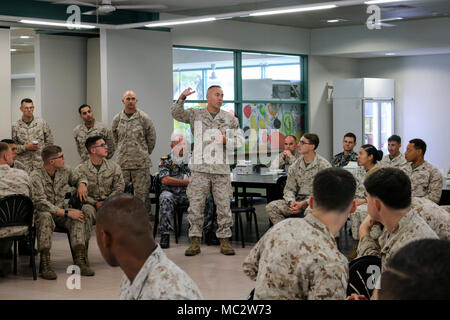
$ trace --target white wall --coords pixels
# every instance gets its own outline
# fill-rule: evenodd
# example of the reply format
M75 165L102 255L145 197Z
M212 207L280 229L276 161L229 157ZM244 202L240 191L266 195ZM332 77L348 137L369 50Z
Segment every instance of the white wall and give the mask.
M22 117L22 113L19 108L20 106L20 101L24 98L31 98L35 103L35 82L34 75L35 71L34 62L34 53L28 53L24 54L15 54L11 55L11 74L14 76L24 76L27 78L13 79L11 81L11 117L13 123Z
M1 139L7 138L11 138L11 110L10 106L11 98L11 63L10 42L10 29L0 29L0 59L1 63L0 74L0 99L1 103L0 112L1 115L0 120L0 135Z
M34 53L18 53L11 55L11 73L14 74L30 74L35 72L34 63Z
M130 89L135 91L139 101L137 106L149 115L154 123L157 134L156 146L151 156L153 165L152 172L157 171L160 157L168 153L171 133L173 129L173 119L170 113L172 98L172 47L171 34L167 32L136 30L102 30L100 39L102 92L102 120L110 125L114 116L124 108L121 99L124 92Z
M87 98L86 103L91 106L94 113L95 118L101 121L102 117L101 100L101 82L100 59L100 38L89 38L87 41Z
M333 126L332 103L328 101L328 94L327 83L332 86L334 79L345 78L353 78L358 76L358 64L356 59L319 56L309 56L309 114L308 118L309 124L309 132L318 134L320 139L318 153L330 161L332 157L333 141Z
M402 138L402 152L406 148L408 141L414 138L422 138L427 144L426 159L440 170L444 168L448 169L450 165L450 145L449 141L450 133L449 129L450 109L450 53L441 55L417 56L373 59L363 59L358 61L359 77L374 77L394 79L396 85L395 130Z
M39 34L36 39L36 46L35 51L37 64L36 65L36 92L39 96L42 118L48 122L51 128L56 144L62 147L67 165L74 166L79 163L79 158L74 141L72 133L73 128L79 123L78 107L82 104L86 102L86 66L87 38L64 36L45 35Z

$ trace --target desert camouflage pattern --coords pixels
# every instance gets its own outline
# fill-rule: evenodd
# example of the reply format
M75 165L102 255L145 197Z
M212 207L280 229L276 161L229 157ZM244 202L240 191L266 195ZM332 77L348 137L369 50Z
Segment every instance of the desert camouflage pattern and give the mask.
M317 219L314 215L310 214L303 219L287 219L273 226L258 242L252 249L243 264L244 274L256 281L254 299L259 300L273 299L298 300L304 300L345 299L348 277L348 262L344 255L340 253L333 235L322 222Z
M227 164L227 151L231 153L242 146L244 142L244 137L237 118L230 113L222 110L213 118L206 108L195 109L191 108L184 110L184 100L179 100L173 104L171 112L174 119L181 122L190 124L190 128L194 136L194 151L190 166L191 171L216 174L230 174L229 162ZM215 137L219 135L219 131L226 134L227 142L224 146L215 144ZM217 134L210 138L204 137L207 130L215 130ZM216 155L216 151L222 153L222 156ZM199 128L195 127L196 122ZM207 131L213 133L215 131Z
M274 225L292 214L289 208L289 201L294 201L298 202L306 199L312 194L313 180L315 175L322 170L331 167L330 163L320 155L316 154L314 160L306 167L302 154L289 168L286 185L284 189L284 199L270 202L266 207L267 215Z
M100 122L95 121L93 126L89 128L84 124L80 124L74 128L73 133L78 153L83 163L89 159L89 154L85 146L86 139L94 136L101 136L105 142L108 146L108 154L107 159L111 159L115 151L115 145L113 136L111 130L104 124Z
M386 227L384 228L378 240L378 244L371 236L365 236L360 239L357 252L358 256L372 255L381 256L382 268L383 269L387 261L400 249L407 244L413 241L423 239L438 239L437 235L430 227L414 210L410 210L406 215L402 217L397 226L390 235Z
M61 208L68 209L68 205L65 200L65 194L72 191L72 188L76 188L81 183L88 185L87 177L82 177L74 170L68 167L57 169L53 180L47 172L43 166L33 171L31 175L32 189L32 197L35 210L35 219L37 234L38 250L51 249L51 240L54 228L57 225L68 229L70 233L72 248L79 244L84 245L89 238L92 227L90 219L85 219L84 223L67 218L56 216L56 212Z
M159 245L158 245L146 261L139 272L131 283L126 275L123 276L120 287L120 300L203 300L203 297L196 283L180 268L168 258Z
M141 169L145 168L149 169L152 165L150 155L155 147L156 139L156 132L152 121L148 115L143 111L137 108L137 110L129 119L123 111L119 112L113 119L112 126L112 131L117 152L117 162L121 167L123 169Z
M122 167L122 172L124 181L126 186L130 181L132 181L134 189L135 196L144 202L150 217L151 207L149 196L149 190L151 178L150 177L150 168L134 169L123 169Z
M417 197L424 197L438 204L442 193L443 182L442 175L439 170L426 161L423 164L415 168L412 167L412 171L410 176L411 180L412 188L412 196Z
M116 194L124 192L125 184L120 166L111 160L104 159L102 164L99 170L96 170L90 159L78 165L75 170L79 176L86 177L88 181L88 198L86 203L94 206L98 202L103 201Z
M359 240L359 229L361 224L365 219L368 215L368 213L367 204L362 204L358 206L357 206L355 212L351 213L349 217L350 221L350 225L352 233L352 238L355 240ZM370 232L370 236L374 239L378 239L378 238L381 234L381 230L380 226L376 225L374 226L373 226Z
M282 152L281 152L275 160L271 162L270 169L272 170L281 169L285 171L287 171L290 165L291 165L300 157L300 153L299 153L297 148L296 147L296 151L292 156L285 158L287 159L283 159Z
M439 206L430 200L425 198L412 197L411 209L420 215L437 235L441 239L450 240L450 212L448 212L441 206Z
M337 154L333 157L332 164L333 167L343 167L347 166L350 161L358 162L357 161L357 153L353 152L355 151L350 151L349 154L345 155L344 152Z
M15 160L12 167L13 168L26 171L26 169L25 165L21 162L17 160Z
M12 127L12 138L16 143L18 154L17 159L25 165L27 173L31 173L35 169L41 167L43 163L41 156L41 152L43 148L54 143L52 132L47 122L39 118L34 118L29 126L20 118ZM25 150L25 146L33 141L38 141L39 149L36 151Z
M399 169L406 173L409 177L410 177L412 169L411 168L411 164L407 162L404 156L405 155L401 153L396 157L392 159L391 159L389 154L384 156L380 162L379 163L381 166L386 167L390 167Z
M10 168L8 164L0 165L0 199L6 196L14 194L21 194L30 197L31 191L31 186L30 179L28 175L25 171L13 168ZM12 227L6 227L0 228L0 238L10 237L15 236L23 235L28 233L28 227L20 226L16 226ZM4 246L9 248L11 247L11 241L5 241L7 242ZM5 250L0 249L0 254ZM0 247L3 247L1 243Z
M188 216L188 220L190 224L189 233L189 237L202 237L204 221L204 215L205 201L211 189L217 211L217 229L216 234L217 238L230 238L232 234L231 229L233 222L230 208L230 204L232 197L231 179L229 174L212 174L193 171L190 183L187 188L187 194L189 201Z

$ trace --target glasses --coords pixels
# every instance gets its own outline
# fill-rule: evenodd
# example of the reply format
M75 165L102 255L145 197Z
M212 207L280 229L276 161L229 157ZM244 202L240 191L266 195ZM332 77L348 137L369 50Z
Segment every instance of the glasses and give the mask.
M300 140L299 143L301 145L306 145L304 144L308 145L312 145L314 143L309 143L302 140Z
M103 143L103 144L95 146L93 147L96 148L101 147L101 148L109 146L105 143Z
M61 155L61 156L54 158L48 159L51 160L64 159L64 155Z

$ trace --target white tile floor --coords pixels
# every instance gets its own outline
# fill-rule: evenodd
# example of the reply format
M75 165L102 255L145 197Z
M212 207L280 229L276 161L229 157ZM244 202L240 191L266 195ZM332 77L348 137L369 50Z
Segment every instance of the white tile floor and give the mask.
M120 268L109 267L103 259L97 245L94 232L90 241L89 254L89 262L96 273L94 277L81 277L81 290L67 290L66 282L69 276L65 271L72 262L66 235L55 233L53 237L53 246L51 252L52 265L59 278L54 281L45 280L39 277L35 282L33 280L27 257L19 257L18 275L11 274L4 278L0 278L0 300L31 299L53 299L57 300L76 299L98 299L103 300L118 299L119 286L123 274ZM187 246L187 237L182 237L179 244L175 244L175 239L171 236L171 248L165 250L168 257L189 274L199 287L205 299L220 300L236 300L245 299L253 286L253 282L242 273L242 263L252 247L241 248L239 243L232 243L236 251L236 256L225 256L219 253L219 246L212 246L202 245L200 255L192 257L184 257L184 251ZM36 256L37 268L39 264L39 256Z

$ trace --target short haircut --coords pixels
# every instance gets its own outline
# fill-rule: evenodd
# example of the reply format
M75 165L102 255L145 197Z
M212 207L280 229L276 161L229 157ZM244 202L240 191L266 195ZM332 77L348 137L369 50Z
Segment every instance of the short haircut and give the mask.
M62 151L61 147L60 147L56 145L51 145L44 147L41 153L42 158L44 163L47 164L48 164L49 160L51 157L56 155Z
M351 132L349 132L345 134L344 137L345 139L345 137L349 137L354 139L354 142L356 142L356 135Z
M91 109L91 106L86 104L81 105L78 109L80 115L81 114L81 110L86 107L90 107L88 108Z
M103 139L103 137L101 136L94 136L86 139L85 144L86 150L87 148L88 153L90 153L90 148L95 145L98 140Z
M342 212L349 207L354 198L356 189L356 180L350 172L341 168L327 168L317 173L313 180L313 192L314 202L317 207L327 211L335 211Z
M401 144L401 137L397 135L393 134L395 135L393 135L388 138L388 142L392 142L393 141L399 143L397 144Z
M423 239L411 242L400 249L387 261L381 276L381 289L379 292L379 299L398 300L450 300L450 293L449 289L450 285L450 241L446 240L430 239Z
M411 182L408 176L400 169L383 167L372 173L365 179L364 184L367 193L378 198L387 206L392 209L405 209L409 207L411 203Z
M297 139L295 135L289 135L285 137L285 139L289 137L293 138L296 143L297 141Z
M425 154L427 147L426 143L421 139L416 138L409 141L409 143L412 143L416 149L421 149L422 151L422 155L426 155Z
M12 144L16 144L16 142L14 140L10 139L5 139L1 140L1 142L6 143L9 145Z
M144 202L138 198L132 195L124 193L120 193L109 198L105 201L97 212L96 223L97 228L108 225L114 228L122 230L125 235L132 237L138 237L146 234L150 234L148 215Z
M7 143L1 142L0 143L0 157L2 157L5 152L9 150L9 145Z
M20 104L21 106L25 103L33 103L33 101L29 98L26 98L22 99Z
M366 144L362 146L361 147L368 153L369 157L371 155L373 156L373 160L375 164L383 158L383 151L379 150L374 146L370 144Z
M314 151L315 150L316 150L318 146L320 141L318 135L313 133L307 133L303 135L303 136L311 142L309 143L313 143L315 147Z
M221 86L219 85L210 85L212 86L208 87L207 91L208 91L213 88L217 88L221 89Z

